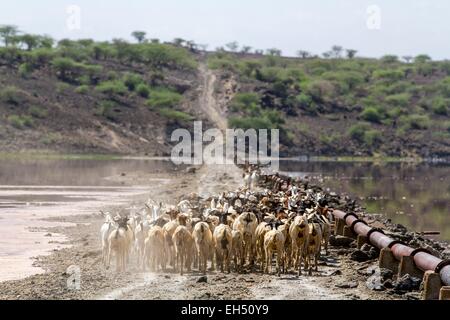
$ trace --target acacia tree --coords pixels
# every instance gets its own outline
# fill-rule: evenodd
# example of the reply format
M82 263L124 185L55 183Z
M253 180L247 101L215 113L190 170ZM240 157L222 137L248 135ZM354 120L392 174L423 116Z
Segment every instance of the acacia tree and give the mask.
M246 54L250 52L252 48L251 46L243 46L241 50L241 52Z
M229 50L233 52L237 51L237 50L239 46L238 42L234 41L232 42L231 42L225 45Z
M331 51L327 51L323 53L322 52L322 56L326 59L328 59L332 56L332 52Z
M40 41L40 37L35 35L29 34L25 34L17 37L17 41L20 43L22 43L26 46L26 50L29 51L33 50L35 48L39 45Z
M406 63L410 63L413 59L413 57L409 55L404 56L402 57L405 61Z
M303 59L309 58L311 55L308 51L302 50L298 50L297 52L297 56Z
M346 49L346 54L348 59L351 59L355 57L357 52L359 51L352 49Z
M432 60L430 56L425 54L421 54L419 55L414 58L414 62L419 63L423 63L428 62Z
M6 47L7 47L15 40L12 38L15 38L19 32L16 26L10 25L1 25L0 28L0 38Z
M180 38L176 38L173 40L173 44L176 46L183 46L186 41L184 39Z
M268 55L273 56L280 56L282 55L282 51L276 48L270 48L272 49L267 49L266 51Z
M44 48L52 48L54 44L54 39L49 36L45 35L41 36L38 36L39 45L37 46Z
M137 43L141 43L145 40L146 34L146 32L142 31L133 31L131 35L139 42Z
M333 57L339 59L337 58L341 58L342 53L343 49L343 47L338 45L334 45L333 47L332 45L331 52Z
M195 52L197 48L197 44L192 40L188 41L186 41L186 46L190 51Z

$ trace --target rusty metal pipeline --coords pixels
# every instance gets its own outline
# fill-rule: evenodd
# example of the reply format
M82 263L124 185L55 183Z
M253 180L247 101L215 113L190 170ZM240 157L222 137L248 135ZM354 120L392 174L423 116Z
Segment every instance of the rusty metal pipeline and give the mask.
M430 270L431 270L439 274L444 285L450 286L450 260L442 260L432 255L425 249L414 249L385 235L383 230L369 227L364 221L359 219L355 214L345 212L338 210L332 210L331 212L336 218L344 220L345 224L350 227L352 231L356 234L366 237L368 242L372 245L380 249L386 248L390 248L398 261L404 256L413 256L414 262L417 267L424 272Z

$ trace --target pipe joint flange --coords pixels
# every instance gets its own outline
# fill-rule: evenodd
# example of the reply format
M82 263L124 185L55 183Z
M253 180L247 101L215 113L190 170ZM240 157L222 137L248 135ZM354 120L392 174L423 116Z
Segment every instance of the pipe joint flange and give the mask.
M366 236L367 238L368 243L373 246L375 247L372 243L370 239L371 234L375 232L378 232L384 234L384 231L382 229L373 227L373 228L369 230Z
M423 252L428 254L433 255L430 251L430 250L423 248L416 248L418 249L414 249L411 253L410 256L413 257L418 253Z
M346 224L346 218L350 216L352 216L356 218L356 219L360 219L359 218L355 213L346 213L343 218L343 219Z
M446 259L448 260L444 260L439 263L436 267L434 271L435 271L435 273L439 274L443 268L450 265L450 259Z
M356 220L354 220L350 226L350 229L355 235L356 233L354 229L355 225L358 223L362 223L366 225L368 225L364 220L358 219Z
M408 245L402 241L398 240L395 240L391 242L388 246L389 249L392 249L393 246L397 244L406 245L404 246Z

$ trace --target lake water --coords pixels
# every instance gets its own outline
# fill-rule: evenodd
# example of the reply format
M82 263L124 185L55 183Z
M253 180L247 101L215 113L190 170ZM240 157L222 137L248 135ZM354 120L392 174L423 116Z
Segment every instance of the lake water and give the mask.
M440 236L435 237L450 242L450 164L421 164L401 163L337 162L309 162L282 161L279 169L292 175L309 176L311 180L337 193L344 192L358 200L360 204L366 208L369 213L383 214L396 223L400 223L416 231L440 231Z
M63 235L52 233L51 238L43 228L61 225L71 225L58 222L46 221L41 219L64 216L95 213L106 206L126 205L135 197L148 193L147 185L153 181L143 179L145 173L157 173L164 172L173 167L168 161L98 160L33 160L1 159L0 164L0 235L0 281L19 279L32 274L43 272L43 270L32 266L32 257L40 255L50 254L52 250L64 248L66 239ZM164 183L163 179L156 179L155 183ZM129 178L123 179L124 174Z

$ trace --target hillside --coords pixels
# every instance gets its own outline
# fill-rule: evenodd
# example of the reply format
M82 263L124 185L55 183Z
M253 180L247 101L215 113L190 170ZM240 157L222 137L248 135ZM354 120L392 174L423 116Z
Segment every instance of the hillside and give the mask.
M98 43L91 40L63 40L54 45L51 38L36 36L32 42L23 37L0 48L0 150L4 152L39 150L76 153L96 153L166 155L171 152L170 133L178 127L190 128L194 119L211 119L199 107L201 89L212 70L218 81L215 93L228 112L229 126L237 128L281 128L282 154L291 156L306 155L345 156L450 157L450 61L433 62L425 56L419 56L411 63L400 62L395 56L386 56L380 60L359 58L284 58L273 52L267 55L240 54L222 51L207 53L179 43L161 43L157 41L132 44L122 40Z
M381 59L345 58L324 59L318 58L293 59L276 56L247 55L219 52L209 57L209 67L222 73L222 79L234 79L239 85L239 93L230 104L230 126L239 128L258 127L277 127L282 129L282 139L285 151L291 155L337 155L415 157L448 157L450 153L450 61L434 62L424 55L417 57L413 63L403 63L395 56L386 56Z

